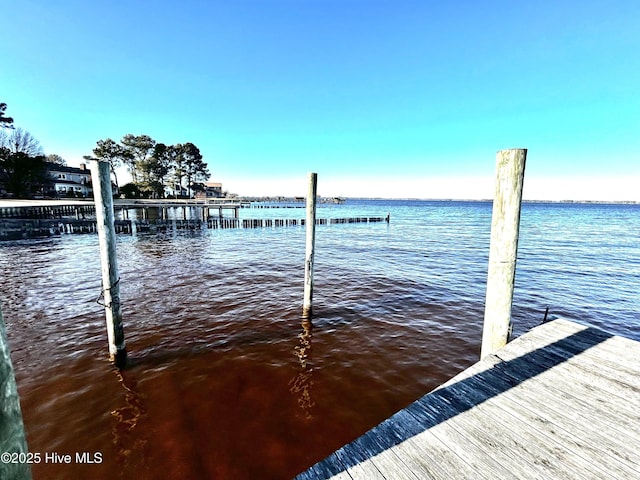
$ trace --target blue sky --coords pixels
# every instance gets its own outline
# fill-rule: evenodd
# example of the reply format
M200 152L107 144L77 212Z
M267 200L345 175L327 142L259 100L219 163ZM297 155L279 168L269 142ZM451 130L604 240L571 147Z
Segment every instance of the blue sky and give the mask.
M0 49L0 101L8 103L7 115L39 139L46 153L57 153L76 166L98 141L108 137L118 140L127 133L146 134L165 144L192 142L200 148L216 180L230 191L241 194L303 195L308 171L318 172L318 192L323 195L435 198L485 198L492 197L496 150L518 147L528 148L524 198L640 200L640 4L635 0L473 1L261 0L153 2L137 1L0 0L0 18L4 40Z

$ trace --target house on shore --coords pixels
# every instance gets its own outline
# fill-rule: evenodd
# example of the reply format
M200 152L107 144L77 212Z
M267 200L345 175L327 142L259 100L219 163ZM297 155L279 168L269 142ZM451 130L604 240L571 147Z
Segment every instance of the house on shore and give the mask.
M205 190L196 194L196 198L201 199L221 198L224 196L222 190L222 183L210 182L205 182Z
M84 163L81 163L79 168L66 166L53 163L47 163L47 168L52 181L50 195L59 197L61 196L88 197L92 195L91 173Z
M187 188L177 185L171 185L171 184L164 187L165 198L189 198L189 192Z

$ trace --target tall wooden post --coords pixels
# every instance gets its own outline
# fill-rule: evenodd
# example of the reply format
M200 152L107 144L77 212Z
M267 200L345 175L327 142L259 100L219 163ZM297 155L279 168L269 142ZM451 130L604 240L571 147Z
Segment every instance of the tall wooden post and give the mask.
M309 173L308 180L308 189L306 201L306 243L304 293L303 310L302 318L309 318L312 314L313 282L315 239L316 203L317 189L317 173Z
M487 356L508 343L511 327L511 312L515 275L523 183L527 151L526 149L511 149L498 152L496 160L496 183L493 204L489 260L481 357Z
M15 378L10 355L2 312L0 307L0 386L3 386L0 390L0 452L3 456L0 466L0 479L15 479L26 480L31 479L31 471L28 463L11 461L11 454L26 454L28 450ZM8 454L9 458L5 458Z
M102 282L110 358L119 369L125 366L127 357L125 344L119 288L119 278L116 255L116 241L114 225L114 215L109 163L92 159L89 163L93 180L94 197L96 206L96 214L102 270Z

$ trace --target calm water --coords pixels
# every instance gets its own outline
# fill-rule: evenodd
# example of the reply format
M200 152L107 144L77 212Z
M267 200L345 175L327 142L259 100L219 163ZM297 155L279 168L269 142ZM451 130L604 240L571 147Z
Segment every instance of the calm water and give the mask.
M391 223L328 225L317 226L313 325L301 325L305 229L301 227L217 230L117 237L126 340L132 366L120 374L108 363L103 311L95 302L101 290L97 238L94 234L0 243L0 293L31 452L101 453L102 463L87 465L34 464L35 479L106 478L290 478L479 359L491 215L491 203L445 202L349 201L345 205L319 207L318 218L391 215ZM640 340L640 205L525 204L523 208L513 318L516 336L540 323L548 306L550 313ZM240 218L304 218L304 209L242 209Z

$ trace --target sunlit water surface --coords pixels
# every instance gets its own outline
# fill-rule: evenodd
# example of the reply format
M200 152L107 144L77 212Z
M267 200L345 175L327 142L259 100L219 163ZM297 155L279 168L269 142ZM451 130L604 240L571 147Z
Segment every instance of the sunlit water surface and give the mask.
M298 473L478 360L480 346L492 204L473 202L351 201L344 205L319 207L318 218L391 215L391 222L317 226L313 325L301 323L305 232L303 227L191 231L118 237L118 256L129 367L120 374L108 363L103 309L96 302L101 290L97 235L75 235L0 243L0 293L31 452L70 454L100 452L101 463L63 465L42 462L32 466L35 479L190 478L285 479ZM513 315L515 336L542 322L547 306L551 317L560 316L640 340L640 205L525 204L523 208ZM304 209L242 209L240 218L304 218Z

